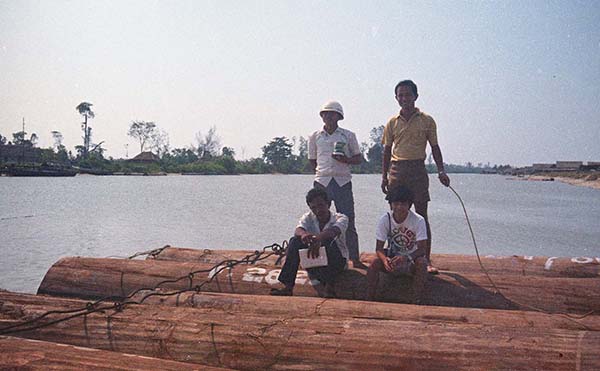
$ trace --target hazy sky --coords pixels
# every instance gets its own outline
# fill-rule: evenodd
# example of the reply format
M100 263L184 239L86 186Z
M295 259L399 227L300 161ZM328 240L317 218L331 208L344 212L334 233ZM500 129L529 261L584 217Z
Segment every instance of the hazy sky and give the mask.
M94 103L93 142L104 140L108 156L125 157L125 143L131 158L140 148L126 133L132 120L153 121L169 134L172 148L195 144L195 134L215 126L223 144L234 148L239 159L260 156L262 146L275 136L305 136L323 125L317 112L324 101L335 98L343 104L347 118L339 124L356 132L360 142L367 141L370 129L383 124L399 110L392 87L401 79L411 78L418 84L420 95L416 105L436 119L440 144L446 162L461 164L466 162L522 165L560 160L600 161L600 1L443 1L437 2L393 1L49 1L0 0L0 134L12 138L25 116L26 131L38 133L41 147L52 145L51 130L60 131L69 150L81 142L80 117L75 108L82 100Z

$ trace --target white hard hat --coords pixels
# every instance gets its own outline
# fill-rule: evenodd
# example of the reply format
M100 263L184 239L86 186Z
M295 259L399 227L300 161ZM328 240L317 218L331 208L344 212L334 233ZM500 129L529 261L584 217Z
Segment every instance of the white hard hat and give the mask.
M339 102L335 101L329 101L323 105L320 111L320 115L323 112L327 111L331 111L336 112L340 114L342 119L344 118L344 115L342 106Z

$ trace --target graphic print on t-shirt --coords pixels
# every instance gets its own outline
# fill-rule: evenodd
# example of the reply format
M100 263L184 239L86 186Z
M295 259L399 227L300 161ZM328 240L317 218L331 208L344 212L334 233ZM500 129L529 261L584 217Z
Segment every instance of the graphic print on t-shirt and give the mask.
M403 255L407 255L413 253L417 248L416 237L416 233L402 225L392 229L390 238L389 239L389 247L391 250L392 256Z

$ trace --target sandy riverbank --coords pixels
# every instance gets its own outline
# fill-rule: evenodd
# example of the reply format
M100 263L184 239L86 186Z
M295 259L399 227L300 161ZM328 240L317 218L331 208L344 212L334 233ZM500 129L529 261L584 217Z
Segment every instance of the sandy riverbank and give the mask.
M596 189L600 189L600 178L592 176L577 177L573 177L550 175L531 175L526 179L536 181L547 180L548 178L552 178L557 181L559 181L573 185L579 186L583 186Z

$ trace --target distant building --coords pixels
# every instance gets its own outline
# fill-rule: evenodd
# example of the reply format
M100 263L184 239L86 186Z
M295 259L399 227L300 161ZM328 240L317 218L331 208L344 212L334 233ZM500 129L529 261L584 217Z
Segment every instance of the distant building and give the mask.
M577 171L583 165L583 161L557 161L556 164L556 170L559 171Z
M579 168L583 171L600 171L600 162L598 161L588 161L586 165L583 165Z
M545 172L552 171L556 170L556 164L542 163L534 163L532 166L534 172Z
M152 152L146 151L147 152L142 152L133 158L127 161L134 163L140 163L145 164L158 163L160 159L157 155L153 154Z

